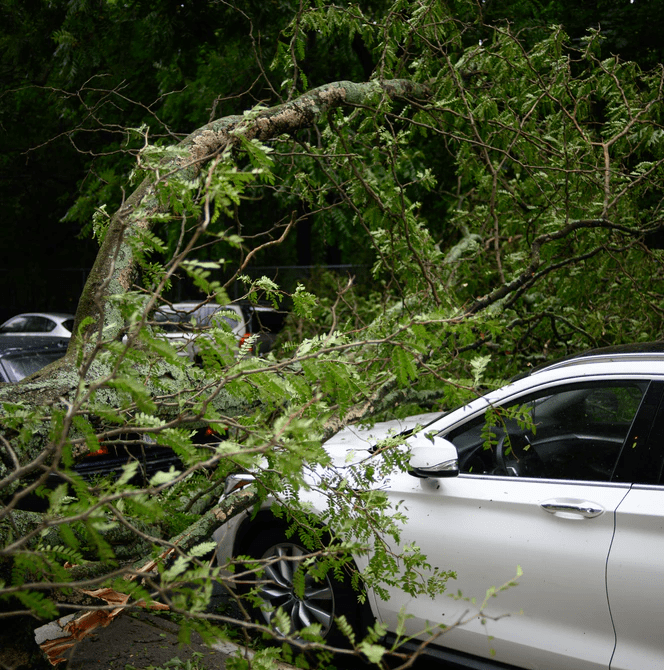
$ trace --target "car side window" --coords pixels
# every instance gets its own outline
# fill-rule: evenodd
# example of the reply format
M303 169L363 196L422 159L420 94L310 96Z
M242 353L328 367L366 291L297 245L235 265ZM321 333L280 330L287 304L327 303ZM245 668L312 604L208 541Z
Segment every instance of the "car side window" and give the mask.
M55 328L55 323L48 318L36 316L22 316L14 318L2 331L10 333L21 333L48 332Z
M49 332L56 328L56 323L49 319L42 317L31 317L33 320L31 331L36 332Z
M599 481L609 481L621 450L649 383L640 381L611 381L578 384L552 388L521 397L518 401L493 408L481 416L450 432L446 437L455 444L459 452L460 471L473 474L486 474L556 479Z

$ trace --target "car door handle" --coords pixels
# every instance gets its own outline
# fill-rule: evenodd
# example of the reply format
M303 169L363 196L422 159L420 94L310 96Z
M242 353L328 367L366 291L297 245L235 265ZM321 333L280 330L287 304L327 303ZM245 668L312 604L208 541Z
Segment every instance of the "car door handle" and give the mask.
M552 514L566 518L584 517L585 518L593 518L601 515L605 511L602 507L594 503L588 501L571 499L550 499L539 504L546 511Z

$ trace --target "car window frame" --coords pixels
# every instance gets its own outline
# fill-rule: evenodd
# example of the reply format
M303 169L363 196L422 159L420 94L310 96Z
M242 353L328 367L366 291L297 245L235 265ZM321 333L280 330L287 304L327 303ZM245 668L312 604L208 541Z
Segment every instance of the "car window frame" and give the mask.
M664 380L658 379L651 379L650 383L615 466L611 481L628 481L634 484L642 485L660 484L664 471L664 414Z
M466 477L505 477L511 480L564 481L584 482L601 484L612 483L636 483L653 484L664 478L664 450L657 447L653 440L653 423L656 417L659 419L659 431L664 439L664 381L637 374L633 376L617 375L602 375L590 378L560 379L538 386L534 385L485 404L463 420L443 428L437 435L450 440L450 435L482 417L492 407L500 407L524 404L535 395L543 397L550 393L561 393L566 388L617 383L647 383L638 407L614 462L614 466L608 480L590 480L578 479L542 478L523 476L513 476L497 473L484 473L461 472L459 476ZM651 450L651 467L647 468L639 467L641 454L645 448ZM634 444L634 437L640 433L644 438L637 440L637 448L627 452L627 446Z

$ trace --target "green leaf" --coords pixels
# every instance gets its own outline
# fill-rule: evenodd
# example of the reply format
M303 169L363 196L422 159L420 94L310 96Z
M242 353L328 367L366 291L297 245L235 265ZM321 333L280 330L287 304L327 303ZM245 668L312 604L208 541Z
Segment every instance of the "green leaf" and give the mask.
M490 355L485 356L478 356L472 359L470 364L473 374L473 384L478 387L491 359Z
M406 386L410 381L415 379L417 375L417 371L412 358L409 354L400 347L396 346L392 351L392 361L394 366L393 370L401 386Z
M371 644L363 641L358 645L360 650L367 658L369 662L378 665L381 663L383 657L386 652L385 648L376 644Z

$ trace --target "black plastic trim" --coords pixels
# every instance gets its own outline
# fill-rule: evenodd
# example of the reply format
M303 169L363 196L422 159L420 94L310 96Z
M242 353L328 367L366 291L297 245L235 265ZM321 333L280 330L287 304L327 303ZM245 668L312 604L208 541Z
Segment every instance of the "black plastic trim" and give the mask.
M425 647L421 652L423 655L446 663L445 670L523 670L516 666L489 659L485 659L462 652L438 646L432 644ZM401 645L399 649L412 654L417 652L421 645L415 642L406 642ZM393 635L388 633L385 638L385 643L389 645L393 643L395 639Z

